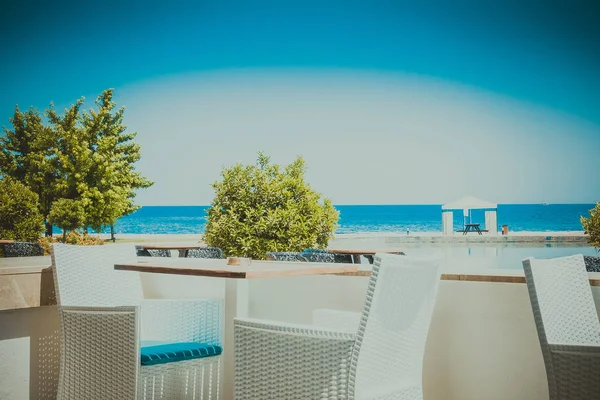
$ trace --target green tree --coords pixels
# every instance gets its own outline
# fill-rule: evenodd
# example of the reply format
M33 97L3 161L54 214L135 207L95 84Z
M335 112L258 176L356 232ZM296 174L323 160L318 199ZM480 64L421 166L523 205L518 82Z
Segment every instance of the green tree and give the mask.
M137 133L127 132L123 121L124 109L115 109L112 89L107 89L96 99L97 110L81 111L84 99L80 99L59 115L52 104L46 112L49 125L44 125L39 112L32 108L22 113L17 106L12 121L13 130L5 129L5 136L0 138L0 175L11 176L22 182L37 194L40 200L40 209L46 220L46 236L52 236L52 224L48 218L54 201L64 198L78 201L83 208L85 216L84 232L88 226L98 231L105 226L112 225L122 216L130 214L139 208L134 202L137 189L150 187L153 183L135 170L135 164L141 157L140 146L133 141Z
M37 194L39 201L39 210L46 219L54 200L61 196L57 188L61 187L61 177L59 169L56 145L57 138L55 131L44 125L39 112L33 108L23 112L16 105L13 118L9 119L13 126L12 130L4 127L4 136L0 137L0 175L12 177L24 184ZM52 225L46 222L46 234L51 235Z
M14 178L10 177L5 177L0 180L0 238L13 240L34 242L39 239L44 229L44 219L39 210L38 196L26 186Z
M283 168L278 165L270 164L269 158L259 152L257 164L245 166L240 164L222 170L222 181L213 183L215 197L207 213L207 223L204 239L208 245L222 248L226 256L250 257L254 259L264 259L267 252L276 251L300 251L306 248L326 247L336 227L339 215L328 198L321 201L321 195L313 190L304 180L305 162L301 157Z
M141 157L140 146L134 142L137 132L126 132L126 127L123 122L124 108L115 109L116 104L113 100L113 89L107 89L96 100L97 110L92 109L82 114L82 126L85 133L84 140L88 147L83 159L89 162L83 182L81 193L86 215L86 225L98 231L106 226L112 225L121 217L129 214L140 208L133 203L137 189L150 187L153 183L147 179L135 170L135 164Z
M62 179L53 187L57 194L55 200L64 199L76 201L79 206L84 207L85 203L81 195L88 190L86 176L92 165L91 153L89 140L80 122L82 118L81 111L84 99L80 98L77 102L66 109L62 115L56 112L52 103L46 112L50 126L56 138L55 150L58 162L57 170ZM80 225L84 227L85 222Z
M86 231L88 226L98 231L107 226L112 225L121 217L129 214L140 208L133 203L137 189L150 187L153 183L135 171L135 164L141 157L140 146L133 141L137 133L133 132L126 132L126 127L123 123L124 109L115 110L115 104L112 100L113 90L108 88L96 100L97 110L80 111L83 102L83 98L66 110L64 115L58 115L52 107L48 110L49 121L58 138L57 154L60 172L63 179L57 188L65 198L75 200L83 207L85 220L82 225Z
M81 201L63 198L55 201L52 206L49 216L49 222L63 230L63 242L65 242L67 231L71 231L83 227L85 223L85 212Z
M600 248L600 202L597 202L595 208L589 210L589 216L588 218L581 216L580 220L585 231L589 236L588 240L590 244L596 248Z

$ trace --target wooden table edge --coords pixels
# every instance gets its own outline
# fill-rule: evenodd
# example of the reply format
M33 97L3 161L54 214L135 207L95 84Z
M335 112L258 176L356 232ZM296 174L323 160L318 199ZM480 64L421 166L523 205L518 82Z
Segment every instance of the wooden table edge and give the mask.
M372 274L370 270L359 270L352 264L345 264L345 271L340 271L338 265L336 268L326 267L304 268L291 271L287 270L278 271L275 269L264 270L258 269L246 269L238 271L226 270L204 270L188 268L167 267L149 264L145 265L121 264L115 264L115 270L182 275L242 279L270 278L279 277L287 277L311 275L323 275L368 277ZM442 273L440 279L446 281L473 282L502 283L518 283L522 284L526 282L524 275L502 275L467 273ZM600 287L600 276L590 276L589 281L591 286Z
M172 266L163 266L148 264L115 264L113 269L123 271L132 271L150 273L168 274L190 276L211 277L241 279L273 278L278 277L287 277L313 275L331 275L356 272L358 268L353 264L335 265L335 267L326 266L312 267L306 267L307 263L302 263L302 268L291 270L283 269L279 270L275 269L262 269L258 268L254 269L250 268L237 271L233 270L235 267L229 270L217 270L190 268L180 268Z
M524 275L523 276L517 275L494 275L470 273L442 273L439 280L448 281L493 283L518 283L522 284L526 283ZM348 272L335 274L341 276L351 276L368 277L371 275L371 271L367 270L359 270L355 272ZM600 277L590 276L589 279L590 286L596 287L600 287Z

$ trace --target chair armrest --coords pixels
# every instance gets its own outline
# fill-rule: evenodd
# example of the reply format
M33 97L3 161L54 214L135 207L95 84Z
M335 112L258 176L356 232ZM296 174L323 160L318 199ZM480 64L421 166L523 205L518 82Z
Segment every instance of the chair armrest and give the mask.
M341 398L348 388L351 355L355 339L354 334L307 325L287 324L271 321L251 319L234 319L235 382L236 398L261 399L271 398L292 399Z
M326 309L313 310L313 324L324 328L333 329L355 333L358 331L358 327L361 319L362 314L357 312L342 311Z
M355 337L355 333L342 330L314 325L302 324L293 324L260 319L244 318L234 318L234 328L240 328L257 329L274 334L282 334L287 335L302 336L310 338L321 339L348 340L354 341Z
M600 392L600 383L599 379L600 365L600 345L596 344L592 345L580 344L575 345L555 344L551 344L549 347L551 354L551 362L545 366L553 371L553 385L559 395L564 395L564 398L581 399L586 399L599 398Z
M214 299L144 299L141 304L141 333L143 340L178 342L198 342L222 345L223 327L223 301Z
M600 357L600 344L579 344L575 345L559 344L549 344L550 352L558 354L568 354L584 356L593 357Z
M136 398L136 385L140 362L138 318L139 312L138 307L66 307L58 307L61 323L61 364L65 373L61 378L62 395L66 398L76 398L94 388L106 398Z

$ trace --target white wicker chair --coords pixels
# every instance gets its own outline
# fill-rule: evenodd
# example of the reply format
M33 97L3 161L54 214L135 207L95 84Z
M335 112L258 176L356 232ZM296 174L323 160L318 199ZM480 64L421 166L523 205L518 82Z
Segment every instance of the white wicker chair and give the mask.
M550 400L567 399L600 399L600 325L591 290L583 256L576 255L551 259L541 259L529 258L522 261L531 303L547 374Z
M130 262L136 258L134 245L79 246L54 244L52 254L53 267L61 330L61 364L57 399L197 399L218 398L222 335L222 302L218 300L155 300L143 299L139 273L114 270L114 263L121 261ZM176 353L160 347L146 347L152 354L140 355L145 346L154 346L165 343L178 343L189 350ZM188 358L199 352L216 355L200 358ZM178 361L161 363L173 355ZM198 348L197 343L209 344L203 348ZM190 352L189 345L197 348Z
M235 398L239 400L252 399L384 399L405 400L422 399L422 367L425 344L440 279L439 263L437 259L419 259L400 255L378 254L375 258L363 312L357 313L320 310L314 313L313 325L296 325L249 319L235 319Z

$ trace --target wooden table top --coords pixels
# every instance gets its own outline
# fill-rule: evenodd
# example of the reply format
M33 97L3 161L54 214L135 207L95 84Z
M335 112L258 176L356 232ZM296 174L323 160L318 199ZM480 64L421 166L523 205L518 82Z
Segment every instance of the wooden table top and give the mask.
M139 257L138 261L127 264L115 264L115 270L121 270L154 273L212 277L246 279L331 274L345 276L360 276L367 277L371 275L370 269L359 269L357 264L327 263L316 263L288 262L253 260L250 266L245 267L227 266L227 260L203 259L161 258L145 257ZM459 273L441 273L441 280L454 281L504 283L525 283L524 271L514 270L488 270ZM590 286L600 286L600 273L588 273Z
M15 242L13 241L15 240L1 239L0 240L0 244L7 244Z
M197 276L226 278L247 279L283 277L309 275L336 274L356 272L358 269L356 264L328 263L307 263L274 261L252 260L250 266L233 266L227 265L227 259L199 259L138 257L139 260L126 264L115 264L115 270L134 271L140 272Z
M346 276L361 276L366 277L371 275L371 271L367 269L358 269L359 264L304 263L290 262L260 261L254 260L250 267L241 267L227 266L225 260L170 258L137 257L137 261L130 264L116 265L114 269L156 273L243 278L321 274L332 274ZM505 270L493 269L489 270L462 272L446 272L441 274L441 280L452 281L481 282L508 283L525 283L523 270ZM0 258L0 275L15 275L37 273L52 266L50 256ZM591 272L587 274L591 285L600 287L600 272Z
M521 270L509 270L491 269L493 270L488 270L457 273L452 273L446 272L441 274L440 279L444 281L480 282L495 283L526 283L523 271ZM600 272L589 272L588 275L590 286L596 286L600 287ZM360 269L352 272L338 274L338 275L351 276L371 276L371 270Z
M206 247L206 245L201 244L196 244L140 244L139 247L143 249L154 249L173 250L177 250L182 249L180 250L191 249L198 249Z
M377 250L369 249L371 250L361 249L328 249L328 252L333 253L357 255L373 255L377 253L382 253L397 254L402 252L402 250L398 250L394 249L390 250Z

